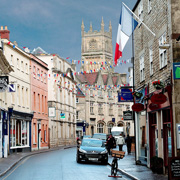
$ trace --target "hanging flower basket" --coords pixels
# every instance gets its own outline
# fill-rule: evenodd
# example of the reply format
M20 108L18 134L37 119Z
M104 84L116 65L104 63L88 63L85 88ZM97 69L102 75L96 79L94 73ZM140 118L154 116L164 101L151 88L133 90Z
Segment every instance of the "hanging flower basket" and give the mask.
M152 84L157 90L164 88L164 84L163 81L159 80L155 81L153 81Z
M136 91L135 90L132 94L133 96L137 98L141 98L143 95L143 93Z

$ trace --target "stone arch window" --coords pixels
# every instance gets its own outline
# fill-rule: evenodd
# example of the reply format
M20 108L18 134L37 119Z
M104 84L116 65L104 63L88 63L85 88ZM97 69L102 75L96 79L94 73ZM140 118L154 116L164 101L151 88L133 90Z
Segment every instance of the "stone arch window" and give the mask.
M97 133L103 133L104 131L104 124L102 123L98 123L97 126Z
M120 121L117 123L118 128L119 127L122 127L126 124L124 122Z
M107 127L108 127L108 134L112 133L111 132L111 130L114 125L113 123L109 123Z
M97 41L94 39L92 39L89 43L89 49L92 50L96 50L97 48Z

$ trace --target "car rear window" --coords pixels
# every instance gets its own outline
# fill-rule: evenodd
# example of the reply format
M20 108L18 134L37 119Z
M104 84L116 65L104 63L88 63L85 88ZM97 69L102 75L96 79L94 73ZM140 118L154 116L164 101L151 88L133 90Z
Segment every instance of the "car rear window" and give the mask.
M104 135L94 134L93 137L94 138L105 140L106 140L106 135Z
M84 139L82 142L82 146L93 147L102 147L103 145L102 141L98 140L94 140L90 139L91 140L87 139Z

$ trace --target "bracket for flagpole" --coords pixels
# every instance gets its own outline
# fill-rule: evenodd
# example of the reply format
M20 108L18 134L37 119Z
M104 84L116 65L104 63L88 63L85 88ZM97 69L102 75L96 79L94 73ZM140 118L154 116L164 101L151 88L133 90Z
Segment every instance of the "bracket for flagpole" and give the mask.
M134 13L133 13L129 7L123 2L122 2L125 7L137 18L140 22L141 23L155 36L156 36L155 33L151 31L147 25L142 22L142 20L140 20L138 16Z

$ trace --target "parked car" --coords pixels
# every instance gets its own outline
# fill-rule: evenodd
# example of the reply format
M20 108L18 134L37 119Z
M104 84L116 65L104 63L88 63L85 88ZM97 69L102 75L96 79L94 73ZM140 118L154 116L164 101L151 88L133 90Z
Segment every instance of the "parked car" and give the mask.
M104 144L102 140L98 139L90 138L84 138L80 146L77 150L77 153L76 160L79 164L82 161L88 161L101 162L103 164L107 164L108 162L108 151L106 149Z
M82 140L84 138L91 138L91 135L86 135L82 136Z
M92 138L101 139L106 146L107 134L103 133L102 133L95 133L92 137Z

